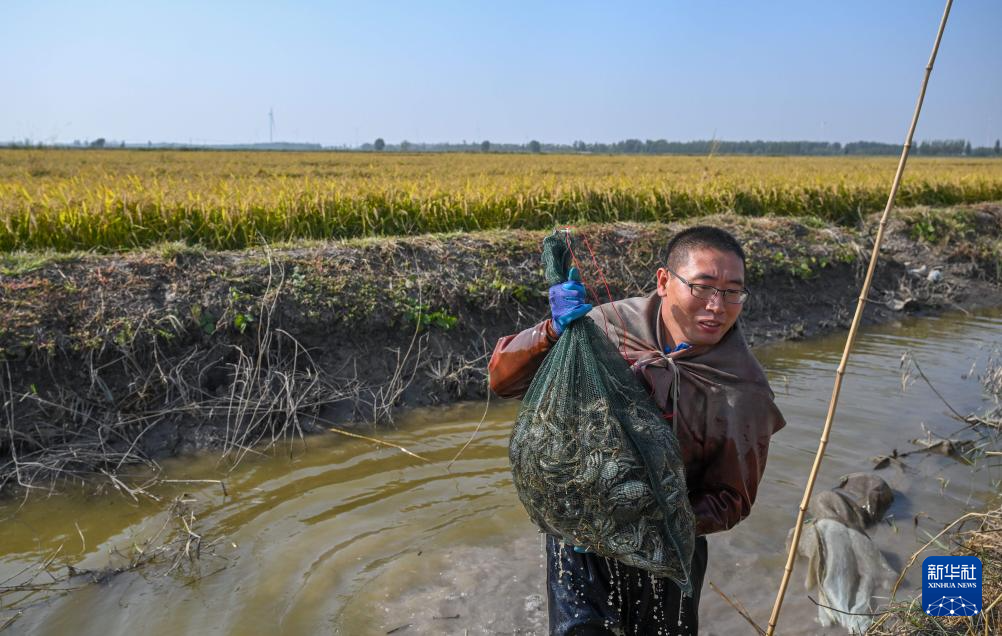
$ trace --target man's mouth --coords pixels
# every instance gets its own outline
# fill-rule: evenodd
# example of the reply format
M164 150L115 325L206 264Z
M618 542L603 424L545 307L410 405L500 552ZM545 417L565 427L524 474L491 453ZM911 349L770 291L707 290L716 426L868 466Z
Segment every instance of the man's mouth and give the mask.
M723 323L713 320L701 320L697 322L697 323L700 328L701 329L708 332L715 332L719 330Z

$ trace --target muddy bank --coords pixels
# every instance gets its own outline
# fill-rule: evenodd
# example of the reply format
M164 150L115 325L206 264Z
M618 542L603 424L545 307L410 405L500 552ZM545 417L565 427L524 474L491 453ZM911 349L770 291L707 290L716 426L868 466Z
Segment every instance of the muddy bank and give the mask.
M207 252L178 244L119 256L5 256L0 277L0 386L3 408L0 414L0 494L23 484L45 485L102 471L115 476L160 457L215 446L233 462L253 448L351 422L390 422L397 408L484 397L486 360L497 337L533 324L548 313L538 250L543 233L519 231L308 244L235 252ZM741 320L752 344L807 337L848 326L871 245L868 233L801 219L720 217L701 219L730 229L747 247L752 294ZM987 204L944 210L902 210L890 226L865 321L883 321L911 313L1002 304L1002 205ZM686 223L601 225L582 228L615 297L648 293L668 238ZM580 255L586 280L596 276L587 251Z

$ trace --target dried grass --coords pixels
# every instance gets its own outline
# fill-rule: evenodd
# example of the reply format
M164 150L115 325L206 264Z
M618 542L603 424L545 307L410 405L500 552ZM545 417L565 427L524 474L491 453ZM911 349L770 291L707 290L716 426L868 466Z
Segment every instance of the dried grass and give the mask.
M995 348L990 355L984 373L981 377L982 384L987 392L994 398L994 409L984 416L983 420L993 427L1002 429L1002 350Z
M109 555L109 560L114 563L100 570L81 569L70 564L62 557L62 545L39 562L28 566L0 582L0 632L14 624L26 611L49 602L60 596L94 584L101 584L118 575L142 569L158 576L179 576L191 582L219 572L228 565L228 559L215 551L223 537L207 540L197 525L197 518L193 506L195 500L183 495L172 500L165 510L163 523L153 535L133 545L127 552L113 550ZM208 560L219 564L215 569L205 573L205 564Z
M357 418L375 423L392 421L394 409L420 372L439 378L444 384L465 382L481 360L448 360L430 369L424 347L429 334L416 327L407 349L396 350L396 368L384 381L371 385L355 377L324 373L308 351L290 332L274 326L272 319L285 286L285 269L268 253L268 281L256 309L251 341L192 348L171 355L159 339L121 341L110 363L104 349L93 351L88 358L90 385L81 391L60 385L44 396L33 390L16 392L9 363L0 364L0 494L17 490L51 492L68 482L82 483L95 479L133 499L154 498L148 487L160 478L160 465L144 453L144 438L153 430L209 425L203 432L220 451L220 458L231 471L250 453L263 453L282 445L291 450L293 441L304 440L306 430L323 430L334 424L319 417L325 408L344 403L350 404ZM131 380L126 390L114 390L103 380L110 370ZM204 378L211 373L226 377L225 390L210 389ZM132 334L143 333L147 317L141 317ZM173 325L179 335L184 327Z
M954 537L955 546L950 554L962 556L976 556L980 558L983 566L983 612L977 617L936 617L927 615L922 609L920 596L908 602L893 603L874 623L866 633L870 636L894 636L938 634L977 636L1002 633L1002 507L986 513L968 513L953 523L961 527L970 521L976 520L979 524L975 529L958 531ZM908 565L912 564L933 540L913 555Z

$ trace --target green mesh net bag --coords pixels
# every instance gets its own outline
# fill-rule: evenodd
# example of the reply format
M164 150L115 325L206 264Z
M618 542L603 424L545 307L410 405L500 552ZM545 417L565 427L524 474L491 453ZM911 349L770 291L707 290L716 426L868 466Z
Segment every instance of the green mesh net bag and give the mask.
M694 544L694 518L688 501L683 462L675 433L624 359L594 321L586 316L568 325L539 368L525 396L510 439L509 454L516 490L532 521L541 529L579 547L675 581L686 595L693 593L689 573ZM549 285L566 281L570 253L561 233L554 233L543 242L543 261Z

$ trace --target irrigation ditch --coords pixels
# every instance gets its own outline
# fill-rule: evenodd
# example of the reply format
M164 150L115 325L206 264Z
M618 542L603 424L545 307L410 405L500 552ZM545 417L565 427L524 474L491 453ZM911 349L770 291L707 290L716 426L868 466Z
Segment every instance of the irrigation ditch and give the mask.
M196 524L195 500L182 493L171 502L157 498L161 458L213 448L222 466L235 467L248 453L291 452L292 442L334 429L344 434L379 437L379 427L390 426L403 408L485 397L486 363L496 338L537 322L547 310L538 253L543 232L508 231L270 246L236 252L211 252L177 243L118 255L24 253L0 256L0 496L5 499L48 494L72 487L120 492L132 500L156 501L166 507L161 530L106 570L87 571L64 565L56 553L12 581L0 582L1 595L20 599L0 623L0 631L43 600L135 568L205 576L222 536L207 537ZM741 323L752 345L806 338L847 327L870 244L869 233L808 219L719 216L701 220L729 228L747 247L752 294ZM890 227L865 318L871 324L910 315L1002 305L1002 204L982 204L945 209L916 208L899 211ZM666 240L687 223L594 225L578 228L594 249L614 296L650 293ZM958 535L959 547L998 561L998 510L967 517L980 527ZM879 623L880 633L900 633L922 618L907 603ZM595 274L592 264L584 262L586 280Z

